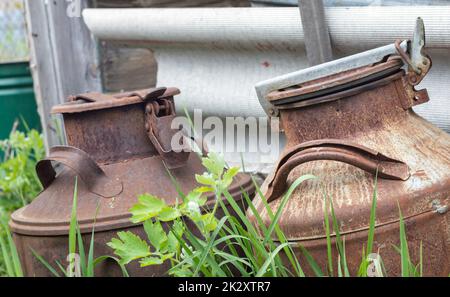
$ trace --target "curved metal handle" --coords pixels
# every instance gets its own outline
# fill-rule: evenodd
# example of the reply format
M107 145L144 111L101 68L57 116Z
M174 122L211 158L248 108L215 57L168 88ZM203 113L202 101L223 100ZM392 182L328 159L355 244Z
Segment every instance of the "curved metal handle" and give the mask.
M378 177L386 179L401 180L407 180L410 175L408 166L403 162L388 157L378 152L357 144L346 141L331 139L322 139L324 140L311 141L303 143L292 148L281 158L269 182L265 197L269 202L283 195L287 187L287 178L292 169L301 164L312 161L321 160L331 160L338 161L353 165L375 175L378 169Z
M56 177L56 173L52 165L52 161L60 163L70 168L83 180L89 191L105 198L115 197L122 192L123 186L121 181L112 179L107 176L102 169L98 166L96 162L91 159L87 153L77 148L69 146L55 146L50 149L49 156L36 164L36 173L44 188L46 188L53 182Z

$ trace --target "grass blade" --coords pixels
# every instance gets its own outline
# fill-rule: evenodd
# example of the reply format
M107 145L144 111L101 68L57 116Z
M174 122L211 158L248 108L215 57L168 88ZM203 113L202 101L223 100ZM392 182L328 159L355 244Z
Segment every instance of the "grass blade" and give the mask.
M129 275L126 269L125 265L121 264L119 259L115 257L111 256L100 256L93 261L93 265L95 266L103 262L108 259L110 259L117 263L121 269L122 273L124 277L129 277Z
M399 211L399 223L400 241L400 245L401 267L401 271L402 277L409 277L410 275L409 266L410 268L410 258L408 249L408 245L406 235L405 226L402 214L399 203L398 205Z
M94 267L95 269L94 260L94 247L95 233L95 229L96 221L100 207L100 202L98 202L94 218L92 230L91 235L90 244L88 253L87 266L86 276L89 277L94 277Z
M2 234L0 234L0 245L2 253L3 260L5 264L8 276L12 277L15 276L14 271L13 265L8 251L9 249Z
M274 257L278 255L278 254L282 249L288 245L288 243L285 243L280 245L272 252L271 252L269 256L256 275L256 277L261 277L265 275L269 266L273 261Z
M419 276L422 277L423 277L423 243L421 240L420 244L419 257L420 257L419 266Z
M303 175L294 181L286 193L283 197L282 200L273 220L272 220L271 224L268 229L263 243L267 243L272 234L275 227L277 225L283 211L287 203L293 192L299 185L305 181L313 179L316 179L316 177L312 175Z
M376 217L377 197L377 184L378 168L375 175L374 185L374 189L370 217L370 222L368 234L367 247L366 255L368 255L372 253L374 237L375 227Z
M10 232L8 227L6 226L5 225L7 240L8 240L8 244L10 248L10 254L16 278L17 277L22 277L23 273L20 260L18 254L15 244L13 240Z
M295 254L289 244L284 250L292 267L294 267L297 276L301 277L305 277L305 275ZM251 177L256 190L256 192L259 196L269 216L272 221L274 220L274 215L271 208L268 204L267 200L253 177ZM280 228L277 223L275 226L275 231L279 241L282 243L288 242L284 234ZM264 230L266 228L264 224ZM268 231L264 231L265 234ZM257 215L259 216L259 212Z
M349 275L348 266L346 261L345 252L345 247L342 241L342 239L340 235L339 226L337 218L335 214L333 203L331 198L330 196L329 203L330 201L330 206L332 218L333 229L335 233L336 237L336 244L338 249L339 255L339 262L341 265L341 269L345 270L344 271L344 275L348 276Z
M311 255L303 246L299 246L299 247L306 259L308 263L314 272L316 276L321 277L325 276L324 275L321 269L317 263Z
M76 228L77 232L78 250L78 252L80 256L80 266L82 275L86 275L87 273L87 269L85 251L82 236L79 228Z
M220 231L227 220L227 217L223 217L218 223L216 228L211 236L208 240L207 244L200 257L199 263L198 263L196 269L195 267L194 276L195 274L196 276L199 271L200 267L204 262L207 256L211 250L214 244L215 239Z
M330 276L334 276L333 267L332 250L331 239L331 235L329 219L329 203L327 195L324 190L325 205L324 208L325 208L325 212L324 219L326 235L327 249L328 271Z
M38 260L40 262L55 276L57 277L61 277L60 276L56 270L42 257L38 254L32 249L31 250L33 254Z

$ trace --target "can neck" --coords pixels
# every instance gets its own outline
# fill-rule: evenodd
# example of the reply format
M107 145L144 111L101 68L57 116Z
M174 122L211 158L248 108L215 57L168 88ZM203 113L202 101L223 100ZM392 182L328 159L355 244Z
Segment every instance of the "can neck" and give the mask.
M145 108L143 103L133 105L75 113L70 113L64 114L64 121L68 145L76 147L84 151L95 161L100 164L109 163L151 156L158 154L150 140L145 130Z
M307 141L327 138L342 139L350 139L360 133L366 133L371 130L377 129L381 129L393 122L398 121L407 116L407 109L402 106L402 101L406 94L403 84L402 75L396 74L383 81L380 81L368 88L367 86L355 93L340 94L340 98L301 107L280 110L280 116L281 124L286 134L288 147Z

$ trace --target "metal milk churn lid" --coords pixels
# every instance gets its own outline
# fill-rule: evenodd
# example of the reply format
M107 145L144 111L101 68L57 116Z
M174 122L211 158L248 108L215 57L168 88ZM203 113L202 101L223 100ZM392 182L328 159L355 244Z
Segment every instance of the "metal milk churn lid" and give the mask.
M305 181L295 189L284 208L279 224L299 257L303 257L299 246L306 247L325 272L327 265L327 246L324 220L325 196L332 199L341 234L344 238L348 264L352 275L357 275L363 248L367 241L373 197L377 191L377 203L374 252L380 254L389 275L399 275L401 270L399 254L391 245L399 245L399 206L405 219L410 251L415 262L419 262L419 249L422 241L425 256L424 271L426 275L448 275L450 271L450 215L447 211L450 201L450 136L413 112L412 106L428 101L427 91L415 89L431 67L431 59L423 53L424 37L423 23L419 19L413 40L400 42L288 74L259 83L256 87L260 102L269 116L279 116L281 125L286 134L287 144L273 171L265 181L262 190L274 213L280 208L283 195L294 181L305 174L315 175L317 179ZM258 195L254 202L264 221L270 225L270 217ZM336 237L332 230L332 241ZM248 214L251 219L256 222L254 217ZM338 254L334 249L335 260Z
M167 204L175 204L179 198L178 190L187 193L199 185L195 182L195 174L200 174L205 171L197 154L193 152L176 152L171 149L171 137L180 130L171 129L171 123L175 116L174 96L180 93L177 88L156 88L154 89L111 95L96 93L88 93L72 97L69 102L54 107L52 112L63 114L68 146L58 146L51 149L48 157L37 164L36 171L44 189L32 203L13 213L10 223L24 268L26 275L48 275L49 271L32 255L31 248L45 259L65 259L67 255L67 236L69 229L75 177L78 176L78 221L82 233L91 233L95 221L96 252L100 255L113 253L105 244L119 231L132 229L138 233L142 228L130 221L129 209L136 203L138 195L148 193L164 199ZM230 188L230 192L237 201L241 199L241 189L251 194L254 190L250 177L244 174L238 174ZM130 270L131 275L159 275L165 272L161 268L155 267L159 271L140 269L136 267ZM111 268L105 267L98 275L111 275ZM208 204L213 205L215 197L210 196Z

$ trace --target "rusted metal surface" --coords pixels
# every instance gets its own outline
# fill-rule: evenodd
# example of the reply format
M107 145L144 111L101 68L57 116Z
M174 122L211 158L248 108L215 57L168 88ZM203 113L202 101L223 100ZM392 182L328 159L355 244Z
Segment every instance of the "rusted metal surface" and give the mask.
M56 177L56 173L51 161L63 164L73 170L77 175L85 184L87 189L94 194L98 195L105 198L111 198L120 194L123 189L122 181L109 178L99 166L84 152L74 147L60 146L51 148L49 156L44 159L39 161L36 165L36 172L41 183L45 189L49 187Z
M95 243L96 255L111 255L113 250L105 245L118 231L129 230L138 232L145 238L142 225L131 223L129 210L137 201L137 195L149 193L161 198L169 205L176 204L178 197L178 190L187 193L197 186L195 175L205 171L198 156L194 153L170 151L167 145L169 139L177 130L170 130L170 122L174 115L174 96L180 92L174 88L160 88L114 95L96 94L84 94L70 98L68 103L54 107L53 112L63 114L69 147L54 147L49 156L38 164L37 173L45 188L31 204L14 212L10 223L26 275L31 276L42 276L50 274L32 254L30 247L51 263L58 260L64 263L68 249L67 245L75 177L78 176L78 220L80 229L87 242L95 222ZM238 203L242 203L241 189L251 194L254 188L250 178L244 174L238 174L230 188L230 192ZM151 267L143 270L136 265L131 265L129 271L131 275L142 276L161 275L168 267ZM109 262L98 266L98 276L120 275L120 269ZM206 208L215 204L215 196L209 194ZM153 134L153 140L146 128L151 127ZM155 147L155 143L160 144L164 152ZM150 110L153 118L149 118Z
M415 114L411 107L428 100L427 90L416 90L409 80L411 68L405 70L398 68L393 72L385 72L374 80L360 85L352 84L351 78L358 79L362 67L314 80L309 99L299 99L297 95L303 91L301 85L277 91L276 96L284 102L277 106L288 143L276 168L263 184L262 190L270 200L269 204L274 212L280 207L281 196L298 177L307 174L317 175L318 179L304 182L294 191L281 216L279 224L301 259L302 266L309 274L313 274L298 248L299 244L307 248L326 272L327 264L327 249L324 222L325 193L332 198L341 233L344 237L350 273L356 276L361 262L361 252L367 240L373 193L377 189L377 204L374 252L379 252L385 265L388 275L400 275L400 257L391 244L399 245L399 205L405 220L409 249L414 263L419 263L419 246L423 242L424 275L447 276L450 272L450 216L448 210L450 202L450 136ZM364 72L374 74L392 68L392 61L399 61L400 55L393 53L389 59L365 68ZM270 216L258 196L253 200L265 223L270 225ZM320 93L321 87L336 86L344 83L346 87L327 94ZM353 144L337 152L335 145ZM378 167L378 176L376 189L374 173ZM389 179L381 172L389 170ZM360 145L366 147L359 156ZM337 260L337 251L333 250L333 258ZM377 71L372 72L369 67L376 67ZM249 214L250 218L256 223L256 219ZM428 69L420 73L425 76ZM419 94L422 98L415 98Z

